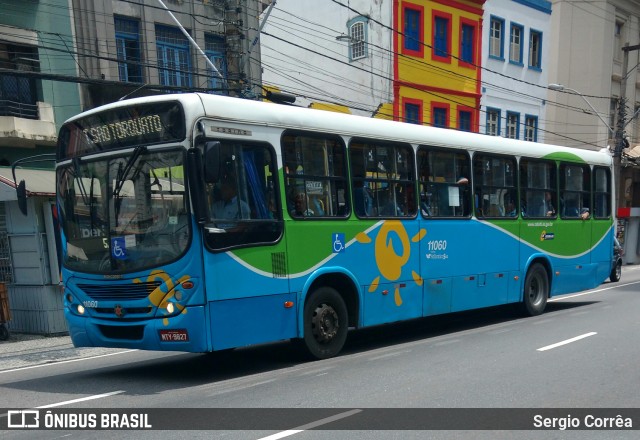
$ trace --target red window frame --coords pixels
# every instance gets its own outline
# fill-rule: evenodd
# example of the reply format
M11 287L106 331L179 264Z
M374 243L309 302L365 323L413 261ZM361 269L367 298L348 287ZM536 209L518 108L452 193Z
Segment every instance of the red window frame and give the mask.
M423 105L423 101L421 100L410 98L402 98L402 121L406 121L406 114L405 110L407 104L417 105L419 113L418 114L418 123L423 126L424 120Z
M446 103L436 102L431 102L431 126L435 126L435 109L444 109L446 115L445 128L450 128L450 104Z
M459 52L459 57L458 66L476 69L478 62L478 23L472 20L462 17L460 19ZM471 63L462 60L462 53L463 35L462 31L463 29L463 25L469 26L473 28L472 51L472 59Z
M401 54L412 56L423 58L424 54L424 7L416 4L402 2L401 28L403 31L401 35ZM406 20L405 15L405 11L408 9L418 12L419 16L419 36L421 37L419 40L419 50L413 50L405 48L405 36L404 32Z
M432 60L447 63L451 63L452 30L452 15L441 11L433 10L432 13L432 21L431 44L431 56ZM447 20L447 36L446 41L447 45L447 49L446 51L448 55L444 57L436 54L435 43L436 18L442 18Z

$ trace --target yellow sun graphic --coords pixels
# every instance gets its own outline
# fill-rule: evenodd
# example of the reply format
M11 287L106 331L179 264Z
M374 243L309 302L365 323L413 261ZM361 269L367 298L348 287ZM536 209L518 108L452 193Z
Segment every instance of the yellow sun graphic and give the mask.
M162 283L148 296L148 300L155 306L161 309L166 309L167 304L169 299L175 295L175 287L190 279L190 276L186 275L177 280L175 285L170 276L166 272L159 270L153 270L147 278L146 282L152 282L156 280L160 281ZM176 306L181 313L186 313L188 309L176 302ZM138 278L133 280L134 284L144 282ZM168 318L164 317L163 322L165 326L169 323ZM161 287L166 286L166 293Z
M387 280L392 282L398 280L402 274L402 270L409 260L411 251L408 233L400 221L393 220L391 221L386 221L382 224L375 241L375 258L377 267L381 275L375 278L371 283L369 288L369 292L375 292L379 285L381 276ZM364 244L371 243L372 239L365 232L361 232L355 237L358 242ZM401 306L403 302L400 293L400 285L395 285L394 298L396 306ZM421 229L415 236L411 238L412 242L416 243L426 236L426 229ZM412 270L412 276L414 281L418 286L422 286L423 280L419 274ZM399 256L394 249L394 241L399 241L402 250Z

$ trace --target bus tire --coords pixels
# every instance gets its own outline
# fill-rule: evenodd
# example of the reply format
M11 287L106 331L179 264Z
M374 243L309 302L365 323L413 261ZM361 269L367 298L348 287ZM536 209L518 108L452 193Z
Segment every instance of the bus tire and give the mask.
M611 282L617 282L621 279L622 263L622 262L619 258L611 272L609 277Z
M542 264L536 263L530 267L525 278L522 307L524 312L529 316L536 316L541 314L545 309L549 295L550 285L548 275L546 270Z
M330 287L320 287L311 294L305 305L303 314L304 326L303 347L309 355L316 359L326 359L336 356L342 349L346 340L348 328L348 316L346 304L338 292Z

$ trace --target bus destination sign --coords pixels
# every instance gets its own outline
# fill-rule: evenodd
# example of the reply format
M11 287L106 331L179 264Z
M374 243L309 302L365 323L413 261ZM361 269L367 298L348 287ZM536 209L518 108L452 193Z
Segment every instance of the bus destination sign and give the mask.
M185 139L186 133L184 115L181 105L176 101L167 103L145 104L111 109L82 118L65 124L61 130L58 145L58 160L70 159L77 156L110 150L169 142L179 142Z

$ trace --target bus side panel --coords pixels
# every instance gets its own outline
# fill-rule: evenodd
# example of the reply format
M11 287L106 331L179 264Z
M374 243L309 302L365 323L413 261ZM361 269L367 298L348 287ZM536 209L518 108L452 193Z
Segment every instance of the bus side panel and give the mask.
M593 236L592 241L599 244L594 249L592 253L592 262L596 267L596 284L600 284L609 277L612 266L613 244L614 231L613 229L611 220L594 220L592 232Z
M451 278L435 278L425 280L424 289L424 298L423 315L425 316L441 314L447 313L451 311L451 307L452 285Z
M453 289L452 312L504 304L507 302L508 282L503 272L496 273L480 274L453 278Z
M458 220L435 220L426 222L427 235L422 245L423 253L422 273L428 280L424 290L425 296L425 314L432 314L466 310L503 304L507 303L511 287L508 281L508 274L517 271L519 247L516 237L519 225L517 221L496 220L501 226L473 219L462 219ZM447 308L447 294L450 300Z
M210 314L212 329L213 349L217 350L275 341L297 337L297 307L286 307L284 303L291 302L296 303L297 296L293 294L282 294L278 295L265 296L210 302Z
M365 263L358 279L365 283L362 287L364 295L364 317L363 322L365 326L380 324L421 317L423 313L423 297L422 288L423 280L419 278L420 253L420 243L422 235L420 222L415 220L402 221L386 220L382 226L370 232L372 243L361 246L366 253L364 258L357 260ZM380 280L379 284L372 284L373 280Z

